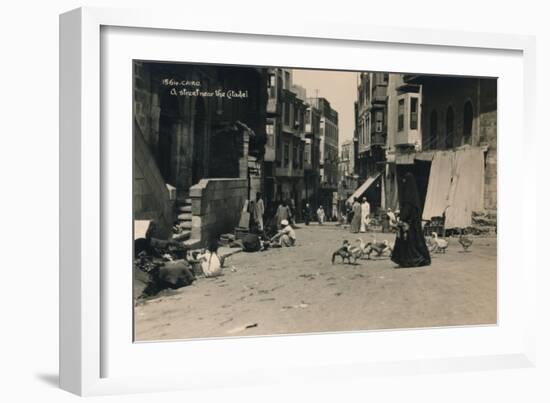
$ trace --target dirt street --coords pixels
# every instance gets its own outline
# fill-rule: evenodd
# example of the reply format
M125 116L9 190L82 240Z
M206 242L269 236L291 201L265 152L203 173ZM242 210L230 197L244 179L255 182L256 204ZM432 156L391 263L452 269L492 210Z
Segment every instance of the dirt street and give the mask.
M298 244L292 248L274 249L264 252L236 254L227 259L223 276L210 279L200 278L191 286L163 294L138 305L135 310L135 341L278 334L421 327L496 323L496 238L475 238L469 253L464 253L456 238L449 238L449 247L446 253L432 255L432 265L427 267L398 269L387 257L359 261L358 265L331 264L330 259L333 251L346 239L352 241L359 235L366 241L372 239L393 241L394 235L381 233L351 234L346 230L332 225L319 226L315 224L308 226L301 225L297 230Z

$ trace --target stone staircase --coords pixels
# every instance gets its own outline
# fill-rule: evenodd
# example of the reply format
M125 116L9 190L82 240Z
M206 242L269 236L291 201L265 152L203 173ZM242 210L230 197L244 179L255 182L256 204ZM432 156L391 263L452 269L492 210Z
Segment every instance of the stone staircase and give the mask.
M179 241L187 241L191 238L192 218L192 203L190 198L185 198L183 202L178 203L176 207L177 213L177 225L182 231L178 233L174 233L173 239Z

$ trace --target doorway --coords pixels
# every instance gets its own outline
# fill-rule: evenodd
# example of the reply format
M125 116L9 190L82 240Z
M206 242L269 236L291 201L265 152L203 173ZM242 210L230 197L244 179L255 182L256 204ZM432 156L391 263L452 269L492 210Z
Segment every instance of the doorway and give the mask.
M174 159L173 157L175 153L174 146L180 122L179 117L179 105L177 97L164 94L161 98L160 106L159 129L157 147L155 155L158 168L165 182L174 185L175 175Z
M194 123L193 143L192 164L192 185L197 183L206 176L205 164L206 146L206 112L204 102L202 98L198 98L196 101L196 109Z

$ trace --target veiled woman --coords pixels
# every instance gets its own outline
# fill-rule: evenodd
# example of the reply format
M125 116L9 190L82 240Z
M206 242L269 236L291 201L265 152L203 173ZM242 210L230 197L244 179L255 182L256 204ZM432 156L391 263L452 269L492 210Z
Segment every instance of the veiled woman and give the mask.
M356 197L354 200L352 207L353 216L350 227L350 232L353 233L358 233L360 230L361 222L362 218L361 209L361 205Z
M422 230L421 223L420 201L414 176L409 172L400 180L399 193L399 197L400 213L396 238L395 245L390 259L401 267L416 267L430 265L431 259Z

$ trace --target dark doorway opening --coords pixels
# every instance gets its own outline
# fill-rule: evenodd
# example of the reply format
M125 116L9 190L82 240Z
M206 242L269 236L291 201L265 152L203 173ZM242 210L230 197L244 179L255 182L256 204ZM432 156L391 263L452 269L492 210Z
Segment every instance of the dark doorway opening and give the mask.
M235 178L239 177L239 160L242 154L239 149L238 144L240 144L237 138L243 134L237 129L226 128L228 129L217 131L212 137L209 162L209 177L224 178Z
M438 132L437 121L437 112L438 111L434 110L431 112L430 119L430 129L429 148L432 149L436 149L437 147Z
M206 176L205 167L206 139L206 112L204 102L201 97L196 100L196 109L194 121L193 147L192 174L192 185L197 184L200 180Z
M451 106L447 109L446 118L446 123L445 144L446 148L451 148L453 147L454 139L454 128L455 124L454 119L454 112Z
M471 144L472 137L473 115L473 109L472 104L469 100L464 106L464 113L463 120L464 133L463 138L464 144Z
M175 174L173 164L173 145L179 125L179 104L177 98L166 93L161 96L160 105L159 131L156 155L157 165L165 182L174 185Z

